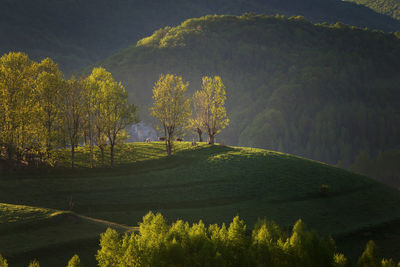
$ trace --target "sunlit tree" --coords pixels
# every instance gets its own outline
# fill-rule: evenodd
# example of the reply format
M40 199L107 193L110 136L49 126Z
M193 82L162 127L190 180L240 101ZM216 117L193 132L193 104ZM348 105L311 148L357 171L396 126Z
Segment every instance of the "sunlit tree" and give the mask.
M207 100L207 96L205 92L203 91L196 91L192 98L193 108L193 116L189 119L189 123L188 128L193 131L198 135L198 142L203 142L202 135L204 128L204 123L206 120L207 113L205 108L204 107Z
M81 130L83 126L84 116L84 105L85 107L83 92L83 86L82 81L73 78L67 82L67 86L63 100L63 124L65 135L67 136L69 144L71 148L71 165L73 169L74 167L75 148L78 147Z
M116 82L110 73L102 68L94 69L92 75L102 78L98 80L100 87L97 96L99 104L98 116L96 117L97 124L106 137L110 146L110 163L111 167L114 167L114 149L116 144L126 138L125 128L133 123L137 123L139 120L137 112L137 108L135 105L128 102L128 95L121 83Z
M223 129L229 125L229 120L226 113L225 104L226 96L225 87L220 77L219 76L211 77L205 76L202 80L202 90L195 94L197 100L199 101L197 105L199 105L199 112L201 115L202 120L202 124L205 128L208 134L209 138L209 143L214 144L215 140L215 136Z
M31 107L34 106L33 89L33 82L35 77L35 73L36 66L34 62L30 60L26 54L10 52L0 58L0 141L6 149L10 160L15 156L21 159L23 149L35 144L33 128L28 126L31 124L34 112Z
M154 102L151 111L151 115L159 119L163 133L164 131L167 154L171 156L172 150L174 135L183 127L187 126L189 116L191 115L190 104L190 100L186 95L188 83L183 82L182 77L170 74L161 75L159 79L155 84L153 88L153 98Z
M0 267L8 267L8 264L6 259L0 254Z
M65 94L66 85L62 73L59 69L57 64L54 63L51 59L47 58L37 65L38 75L34 83L35 84L36 106L31 108L37 108L37 115L34 119L37 131L37 138L40 139L47 153L48 158L50 152L54 146L60 143L60 138L62 115L62 109L61 109L63 98Z
M69 261L67 265L67 267L81 267L84 265L82 265L79 257L76 253Z

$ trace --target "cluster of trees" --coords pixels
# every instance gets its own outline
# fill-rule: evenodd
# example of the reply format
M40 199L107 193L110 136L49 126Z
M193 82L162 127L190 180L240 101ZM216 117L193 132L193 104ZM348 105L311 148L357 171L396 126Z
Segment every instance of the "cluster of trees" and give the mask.
M128 95L121 83L116 82L110 73L102 68L94 68L90 76L80 79L72 78L67 80L54 62L49 57L39 62L31 61L27 54L10 52L0 58L0 156L16 163L27 159L27 155L41 155L41 160L51 159L51 153L54 148L67 146L71 148L72 167L74 167L74 152L79 143L84 142L90 145L91 151L91 162L93 168L93 148L96 144L100 148L102 156L102 163L104 166L104 150L107 144L110 148L111 168L113 165L114 147L124 136L124 127L138 120L136 106L128 103Z
M191 99L186 96L186 91L189 84L184 82L181 76L170 74L160 76L153 88L153 98L154 102L151 110L151 114L160 121L161 126L160 129L164 132L167 153L171 156L174 137L181 131L186 128L195 131L199 136L199 142L202 142L202 133L205 129L208 135L208 140L209 144L214 144L216 135L229 124L229 120L227 116L225 106L226 94L224 84L219 76L211 77L206 76L202 78L202 89L195 92L193 97L194 115L190 118L192 113L190 107Z
M139 225L139 232L127 233L121 236L117 231L109 229L101 235L99 249L96 256L99 266L103 267L118 266L279 266L292 267L333 266L352 266L350 261L342 254L336 252L334 241L330 238L322 238L314 232L307 229L305 225L301 220L297 221L291 232L285 231L274 223L263 220L259 221L249 235L245 222L236 216L227 228L224 224L220 226L216 224L205 226L202 221L191 225L181 220L168 224L165 218L160 214L149 212ZM371 240L358 261L357 266L362 267L372 266L377 267L396 267L392 260L380 259L375 245Z
M201 86L201 77L206 73L219 73L229 91L226 106L231 122L218 139L232 145L257 147L281 151L349 168L362 150L367 151L372 159L380 153L400 147L399 83L400 53L400 34L391 34L348 26L341 23L333 24L313 24L300 17L267 16L246 14L242 16L210 16L187 20L177 27L161 29L148 38L143 39L136 45L108 59L104 63L120 80L125 81L127 88L135 88L135 98L145 107L151 105L151 93L147 90L160 73L170 72L178 73L191 83L187 91L192 93ZM147 119L143 113L143 120Z
M348 267L352 266L363 267L400 267L400 262L396 265L392 259L380 259L377 247L373 241L368 242L364 251L356 262L352 262L342 254L337 252L333 238L323 238L315 232L308 229L302 220L298 220L290 231L281 228L273 222L265 220L259 220L251 232L247 228L245 222L236 216L228 226L215 224L207 226L201 221L192 224L179 220L171 224L159 213L155 214L150 211L139 224L139 232L128 232L122 235L114 229L107 229L100 237L100 248L97 252L96 257L99 267L146 266L233 266L310 267ZM78 255L74 255L68 263L67 267L83 267ZM7 260L0 255L0 267L8 267ZM40 267L39 261L35 260L30 262L29 267Z
M66 266L67 267L83 267L83 266L78 255L76 253L69 261ZM8 263L6 259L2 257L1 253L0 256L0 267L8 267ZM38 260L34 260L29 263L28 267L40 267L40 264Z

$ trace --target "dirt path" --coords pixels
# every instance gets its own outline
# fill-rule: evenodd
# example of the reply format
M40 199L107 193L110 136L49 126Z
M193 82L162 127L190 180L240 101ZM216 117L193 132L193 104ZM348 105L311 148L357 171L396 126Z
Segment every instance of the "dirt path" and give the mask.
M91 221L97 223L103 224L111 227L121 229L127 231L138 231L139 229L139 227L135 227L129 226L123 224L119 224L114 222L112 222L105 220L94 218L78 214L75 213L75 215L85 220Z

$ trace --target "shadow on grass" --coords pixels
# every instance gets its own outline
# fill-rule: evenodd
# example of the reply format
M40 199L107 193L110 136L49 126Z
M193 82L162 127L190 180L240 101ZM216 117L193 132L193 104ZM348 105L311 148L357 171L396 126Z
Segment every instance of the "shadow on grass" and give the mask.
M116 151L115 168L105 167L99 167L91 168L82 166L82 164L76 164L80 167L73 168L67 167L28 168L19 170L3 172L0 179L50 179L58 178L63 179L67 178L74 179L96 177L132 175L175 168L181 166L187 166L194 162L202 161L211 156L237 150L236 148L219 145L204 145L192 147L186 143L179 144L177 151L169 157L167 156L162 143L154 143L146 145L136 144L127 144L124 149ZM69 160L63 155L59 157L65 161ZM87 156L83 154L79 156L81 159ZM117 157L121 154L121 158Z

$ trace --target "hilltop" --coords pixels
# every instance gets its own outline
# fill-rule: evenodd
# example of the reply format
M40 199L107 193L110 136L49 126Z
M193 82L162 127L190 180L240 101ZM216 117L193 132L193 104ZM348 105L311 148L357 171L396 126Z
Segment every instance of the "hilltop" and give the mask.
M83 263L93 264L89 258L97 248L98 235L107 225L80 215L134 227L148 211L161 212L171 221L179 218L193 222L201 219L206 223L230 222L238 213L251 227L258 218L266 217L284 227L292 226L300 217L309 226L324 235L332 234L338 241L340 250L349 255L359 256L365 244L365 238L371 238L357 233L375 233L378 228L380 234L391 235L395 238L394 233L381 226L397 223L400 218L398 206L400 195L398 191L365 177L321 163L281 153L260 149L201 144L192 148L189 143L177 143L174 156L167 158L163 143L155 142L151 144L137 143L121 145L117 151L119 160L115 169L89 169L85 167L89 159L88 149L78 148L77 163L81 168L74 170L62 168L62 162L68 163L68 152L59 151L57 156L61 165L55 169L11 173L4 175L0 181L1 188L0 201L2 210L7 210L6 219L2 218L1 230L8 236L0 242L0 252L15 266L26 266L25 259L37 257L41 263L62 264L75 253L89 257ZM386 257L399 257L383 240L377 240ZM361 236L355 241L339 242L350 235ZM321 185L329 189L321 193ZM72 213L62 211L71 209ZM58 249L53 249L47 243Z
M246 12L273 14L278 13L290 16L300 14L315 22L325 22L334 23L338 21L358 26L387 31L400 31L400 22L387 16L375 12L365 7L346 2L333 0L309 0L300 2L296 0L274 1L253 0L244 2L239 0L229 1L225 0L207 1L200 1L196 0L186 1L175 0L171 1L154 0L150 1L128 0L59 0L55 1L45 0L32 1L26 0L3 0L0 4L0 30L2 38L0 49L1 55L10 51L23 51L30 55L36 60L46 57L50 57L61 64L63 70L68 72L75 71L106 57L116 50L123 48L150 34L155 30L166 25L177 25L180 21L193 17L197 17L209 14L242 14Z
M341 24L314 24L301 17L286 18L281 16L244 15L240 16L208 16L187 20L177 27L166 27L141 40L136 44L115 54L100 64L112 72L114 76L124 84L133 102L139 104L143 122L151 122L147 112L152 102L152 86L161 73L176 73L190 83L188 92L192 93L199 88L202 75L220 75L227 89L227 110L231 124L217 139L226 144L272 149L346 167L350 167L361 154L375 159L380 152L398 148L400 144L399 90L400 48L399 35L367 30Z
M356 3L362 5L366 6L379 13L387 15L392 17L398 20L400 20L400 1L398 0L347 0L347 1Z

